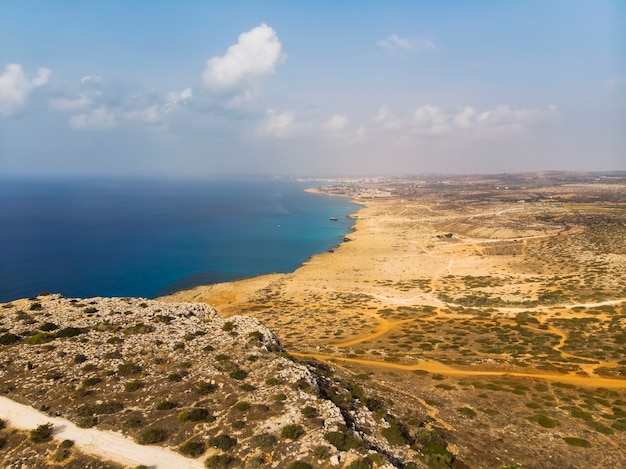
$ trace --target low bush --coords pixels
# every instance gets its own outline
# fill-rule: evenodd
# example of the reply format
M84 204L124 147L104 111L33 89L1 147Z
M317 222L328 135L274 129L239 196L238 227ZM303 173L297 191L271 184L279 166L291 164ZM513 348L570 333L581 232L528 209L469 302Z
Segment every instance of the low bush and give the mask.
M573 437L563 437L563 440L568 444L572 446L587 448L591 447L591 443L588 441L584 439Z
M7 333L0 335L0 345L11 345L21 341L21 337L17 335L10 333Z
M205 464L206 469L228 469L241 467L241 460L238 459L229 455L215 455L206 459Z
M306 406L301 410L302 414L305 418L314 418L319 416L319 412L317 408L310 406Z
M195 386L195 389L198 394L203 395L209 394L215 392L218 388L219 387L215 384L210 383L202 381L198 381Z
M52 439L52 433L53 425L50 423L39 425L39 426L33 430L30 431L30 438L33 443L41 443L49 441Z
M363 442L352 435L342 432L335 431L326 433L324 437L328 442L334 446L340 451L347 451L354 448L358 448L364 446Z
M273 447L276 444L277 440L275 436L271 434L267 433L257 435L253 438L253 442L259 447L265 449Z
M205 446L203 442L193 441L188 441L179 447L179 452L183 455L187 457L194 458L198 457L203 454L206 450Z
M176 407L177 403L172 401L166 400L160 402L156 404L155 409L158 410L170 410Z
M294 424L289 424L284 427L281 431L281 437L289 439L296 440L301 437L304 433L304 429L300 425Z
M119 366L117 372L118 376L126 377L133 376L140 373L142 370L142 366L138 365L131 362L126 362Z
M216 419L212 416L211 416L207 409L200 408L195 408L181 412L178 416L178 420L182 422L193 421L191 422L206 421L212 421Z
M209 445L215 448L217 448L223 451L227 451L234 447L237 443L237 439L226 434L222 434L215 437L209 438Z
M126 392L133 392L137 390L141 387L141 383L137 380L133 380L125 383L124 388Z
M102 382L102 378L98 377L88 377L90 378L86 378L82 381L82 385L86 387L94 386Z
M164 429L160 428L150 428L143 431L137 436L136 441L138 444L145 445L154 444L162 442L167 438L167 433Z

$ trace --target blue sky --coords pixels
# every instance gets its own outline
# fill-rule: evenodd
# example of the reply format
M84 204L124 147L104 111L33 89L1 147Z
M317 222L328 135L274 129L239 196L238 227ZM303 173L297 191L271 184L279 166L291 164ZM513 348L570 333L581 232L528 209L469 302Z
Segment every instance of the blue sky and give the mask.
M65 174L192 176L239 173L325 176L432 173L483 173L546 170L626 170L626 3L618 1L410 1L223 2L58 2L25 0L0 2L0 174L30 175Z

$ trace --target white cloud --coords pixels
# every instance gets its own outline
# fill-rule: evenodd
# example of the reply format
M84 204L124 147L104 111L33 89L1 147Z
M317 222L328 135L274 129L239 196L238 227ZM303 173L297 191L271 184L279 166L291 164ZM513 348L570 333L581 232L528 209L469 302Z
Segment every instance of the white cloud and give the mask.
M560 116L557 108L553 105L534 109L513 109L503 104L493 109L479 112L472 107L465 107L453 110L446 110L434 105L422 105L409 117L398 117L392 113L384 106L379 109L375 119L385 131L401 133L401 141L411 136L436 138L441 137L460 137L464 136L483 137L490 137L507 136L524 133L535 127L555 124L559 120Z
M39 68L36 75L30 78L26 75L21 65L17 64L6 64L5 71L0 77L0 115L7 116L11 115L22 107L33 89L42 86L47 83L52 73L50 69L44 68Z
M258 129L256 134L277 137L285 137L293 130L295 117L293 112L291 111L278 112L273 109L268 109L266 113L266 119Z
M282 46L275 30L263 23L249 31L239 35L237 44L230 46L225 55L213 57L208 60L202 78L203 84L211 90L222 92L233 92L238 93L255 86L260 79L275 72L276 66L285 60L286 56L282 52Z
M344 115L338 114L334 115L327 121L321 127L328 132L335 133L339 133L345 131L347 127L349 122L348 118Z
M50 100L49 104L52 109L61 112L73 112L82 110L87 108L91 106L92 102L91 98L85 94L81 94L76 97L64 98L54 98Z
M403 38L394 33L384 39L377 41L378 46L388 51L393 52L425 51L438 49L438 46L432 40L421 38Z
M102 107L91 110L87 113L72 116L69 120L70 127L81 130L88 129L92 130L97 129L107 129L116 125L116 119L115 114Z

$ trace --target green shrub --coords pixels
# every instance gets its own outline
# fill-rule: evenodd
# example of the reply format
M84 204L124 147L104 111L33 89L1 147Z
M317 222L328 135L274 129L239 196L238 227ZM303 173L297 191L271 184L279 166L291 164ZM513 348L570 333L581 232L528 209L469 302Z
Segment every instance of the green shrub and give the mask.
M284 427L281 431L281 437L289 439L296 440L301 437L304 433L304 429L300 425L294 424L289 424Z
M364 446L363 442L352 435L336 431L332 431L334 432L329 432L323 436L328 442L334 446L340 451L347 451L354 448L358 448Z
M271 434L267 433L256 435L253 439L254 443L259 447L265 449L273 447L276 444L277 440L275 436Z
M274 397L276 401L282 401L286 400L287 396L283 393L278 393L280 394L276 394Z
M141 382L137 381L138 380L134 380L125 383L124 388L126 392L133 392L137 390L141 387Z
M211 415L211 419L209 419L210 414L209 414L208 410L201 408L192 408L194 409L184 411L179 413L178 417L179 421L184 422L191 421L193 422L213 420L215 419Z
M66 439L62 441L59 446L61 448L66 449L70 448L74 446L74 441L67 439Z
M233 457L229 455L215 455L206 459L205 464L206 469L229 469L239 467L241 467L241 461L237 458Z
M310 406L306 406L301 410L302 414L305 418L314 418L319 416L319 412L317 408Z
M170 410L176 407L177 403L172 401L166 400L158 403L155 407L156 410L160 410L161 411L166 410Z
M74 356L73 363L76 364L80 364L85 362L86 360L87 362L87 357L83 354L78 354Z
M313 456L319 460L324 460L329 458L330 456L330 451L329 447L322 445L320 445L313 448Z
M205 446L203 442L193 441L188 441L179 447L179 452L183 455L187 457L194 458L198 457L203 454L206 450Z
M77 336L85 332L83 329L70 326L60 330L54 334L58 338L69 338Z
M574 446L586 448L591 447L591 443L588 441L584 439L573 437L563 437L563 440L568 444L572 446Z
M10 333L7 333L0 335L0 345L11 345L21 341L21 337L17 335Z
M219 387L215 384L210 383L202 381L200 381L196 383L195 388L197 393L201 395L204 395L215 392L218 388Z
M458 412L463 415L470 418L474 418L477 414L474 410L468 407L460 407L462 408L457 408L457 412Z
M40 332L35 334L27 339L27 343L30 345L34 345L46 343L51 341L55 339L54 335L46 332Z
M179 373L172 373L168 375L167 379L172 382L179 382L183 380L183 376Z
M92 415L87 415L89 416L85 416L79 417L76 421L76 423L77 427L82 428L91 428L95 426L98 422L98 418L97 417Z
M40 425L35 429L30 431L30 438L33 443L41 443L49 441L52 439L52 430L53 426L50 422L45 424Z
M122 403L115 401L110 401L97 404L92 404L84 405L78 408L77 411L78 416L84 417L88 416L106 414L113 414L123 410L124 406Z
M544 415L540 414L535 415L527 418L529 421L534 422L545 428L554 428L558 423L557 421L550 418Z
M408 444L407 438L402 430L397 423L394 421L390 422L390 426L382 429L381 433L387 440L391 445L404 445Z
M236 369L230 372L229 376L234 379L241 380L245 379L248 375L246 371L239 368Z
M39 303L32 303L29 308L29 310L33 311L37 311L42 309L42 305Z
M131 362L126 362L119 366L117 372L118 376L127 377L133 376L140 373L142 370L142 366L138 365Z
M136 418L128 418L123 424L123 428L126 429L138 428L138 427L142 426L142 422L140 419Z
M102 382L102 378L98 377L88 377L90 378L85 378L82 383L84 387L88 387L93 386Z
M146 445L159 443L163 441L167 438L167 433L164 429L158 428L150 428L143 431L137 436L136 440L137 444Z
M233 330L236 326L232 321L227 321L223 324L222 329L222 330L228 332Z
M42 331L46 332L50 332L55 330L59 328L58 327L56 324L49 322L45 322L38 328Z
M237 439L226 434L222 434L215 437L210 438L209 441L210 446L217 448L223 451L227 451L234 447L237 443Z

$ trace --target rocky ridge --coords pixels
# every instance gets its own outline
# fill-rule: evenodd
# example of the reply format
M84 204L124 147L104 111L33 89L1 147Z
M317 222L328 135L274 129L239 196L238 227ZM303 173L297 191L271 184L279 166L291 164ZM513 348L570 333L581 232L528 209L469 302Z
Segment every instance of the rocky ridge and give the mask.
M401 443L403 430L382 408L381 402L335 377L328 366L296 362L286 354L275 334L256 319L244 316L222 318L211 306L200 304L170 303L141 299L116 298L68 299L58 295L43 295L38 297L4 304L0 310L0 392L7 397L56 416L68 418L82 428L94 427L123 433L141 444L159 444L206 462L206 467L289 467L297 462L310 465L297 467L408 467L422 467L419 451ZM0 455L2 465L9 468L17 460L24 462L19 450ZM50 455L30 451L31 457L45 461Z

